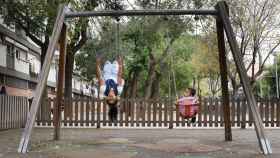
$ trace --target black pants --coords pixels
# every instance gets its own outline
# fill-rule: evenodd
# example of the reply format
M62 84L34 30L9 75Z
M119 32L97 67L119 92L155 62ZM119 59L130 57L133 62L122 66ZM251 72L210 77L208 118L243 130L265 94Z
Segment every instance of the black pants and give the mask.
M117 121L118 110L117 105L110 105L109 108L109 113L108 113L110 121Z

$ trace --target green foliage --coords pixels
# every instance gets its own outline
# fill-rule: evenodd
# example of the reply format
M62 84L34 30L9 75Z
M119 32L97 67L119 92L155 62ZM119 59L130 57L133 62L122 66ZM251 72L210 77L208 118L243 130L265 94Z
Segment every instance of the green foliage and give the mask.
M267 67L265 72L260 78L257 82L255 86L255 91L256 95L260 96L261 97L276 97L276 66L275 64L268 67ZM280 71L280 59L278 56L277 61L277 69L278 77L279 79Z

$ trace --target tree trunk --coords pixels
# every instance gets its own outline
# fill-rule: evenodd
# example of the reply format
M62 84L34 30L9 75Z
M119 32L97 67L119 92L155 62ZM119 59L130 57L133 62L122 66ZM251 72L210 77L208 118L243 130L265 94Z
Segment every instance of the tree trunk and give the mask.
M131 81L132 83L131 79L132 77L131 76L132 72L130 70L128 77L127 81L126 79L125 81L124 90L123 91L123 95L121 95L125 98L129 98L129 95L131 87Z
M48 88L47 84L46 84L43 92L40 111L42 112L38 112L38 117L42 119L43 120L49 120L50 118L50 114L48 112L49 110L48 106L49 106L47 101L48 97ZM44 61L48 46L48 40L46 40L46 41L41 49L41 60L40 58L41 64L41 72L42 70L42 69Z
M137 71L134 71L131 83L130 95L129 98L136 98L137 94L138 83L138 79L140 74L140 71L136 70Z
M72 97L72 85L73 71L74 61L74 57L73 53L72 53L68 51L66 55L65 73L65 90L64 95L65 99L71 99Z
M156 73L156 75L155 79L152 84L152 90L151 97L152 99L156 99L159 98L160 94L160 86L161 74L160 73Z
M233 79L231 79L232 89L233 87L232 95L233 97L237 95L238 87L236 81Z
M196 82L196 78L194 76L193 79L192 88L196 89L195 88Z
M151 53L150 55L150 59L149 68L148 77L145 84L145 93L144 97L145 99L149 99L151 97L152 85L153 82L156 76L156 61L153 55Z
M71 106L72 92L72 85L73 71L74 61L74 57L73 53L72 53L68 50L66 54L65 72L65 80L64 87L65 85L64 92L65 103L64 105L65 113L66 117L70 116L71 112L72 114Z

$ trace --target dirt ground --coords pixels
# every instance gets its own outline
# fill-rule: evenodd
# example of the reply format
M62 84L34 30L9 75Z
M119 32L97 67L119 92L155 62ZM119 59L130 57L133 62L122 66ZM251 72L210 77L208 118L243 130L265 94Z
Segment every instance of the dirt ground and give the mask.
M174 129L170 130L166 129L84 129L61 129L61 141L52 141L53 129L49 128L36 128L33 132L30 152L27 154L18 154L17 149L22 130L12 130L0 131L0 158L86 158L92 158L96 157L109 158L191 158L260 158L264 157L260 152L254 129L233 129L233 142L224 142L224 129ZM270 158L280 158L280 129L266 129L266 133L271 142L273 150L273 155L266 156Z

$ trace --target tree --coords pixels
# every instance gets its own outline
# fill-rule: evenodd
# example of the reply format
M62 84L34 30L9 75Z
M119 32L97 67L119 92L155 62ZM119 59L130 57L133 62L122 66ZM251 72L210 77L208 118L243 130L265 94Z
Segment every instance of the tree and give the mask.
M195 53L192 54L192 58L191 62L192 68L194 71L195 76L200 79L206 78L207 80L209 91L210 91L212 96L215 96L220 90L220 74L219 65L218 54L217 41L215 36L215 32L210 32L206 34L197 38L196 41L194 45Z
M265 71L261 77L260 75L260 79L257 82L255 88L255 92L257 96L262 97L277 97L277 93L276 74L276 70L278 74L279 75L280 72L280 62L279 57L276 56L275 59L274 64L269 66L266 66ZM278 81L280 81L279 80L279 76L278 76ZM278 87L279 85L279 83L280 82L278 82ZM276 68L276 66L277 67L277 71ZM276 65L277 63L277 66Z
M230 19L232 23L235 33L236 33L240 51L247 70L248 77L250 77L251 84L254 85L256 80L263 72L265 68L265 65L273 52L278 48L280 44L279 31L279 22L277 19L277 15L279 15L279 7L280 1L276 0L263 0L259 1L251 0L235 0L237 1L226 0L229 6L230 10ZM228 54L228 62L229 64L228 69L228 73L231 84L233 88L233 93L235 93L241 85L232 57ZM204 1L203 4L208 6L212 6L216 4L218 0L212 0L210 1ZM207 27L213 30L215 26L213 22L213 27ZM228 53L230 51L229 46L227 46ZM209 26L209 22L207 25Z

